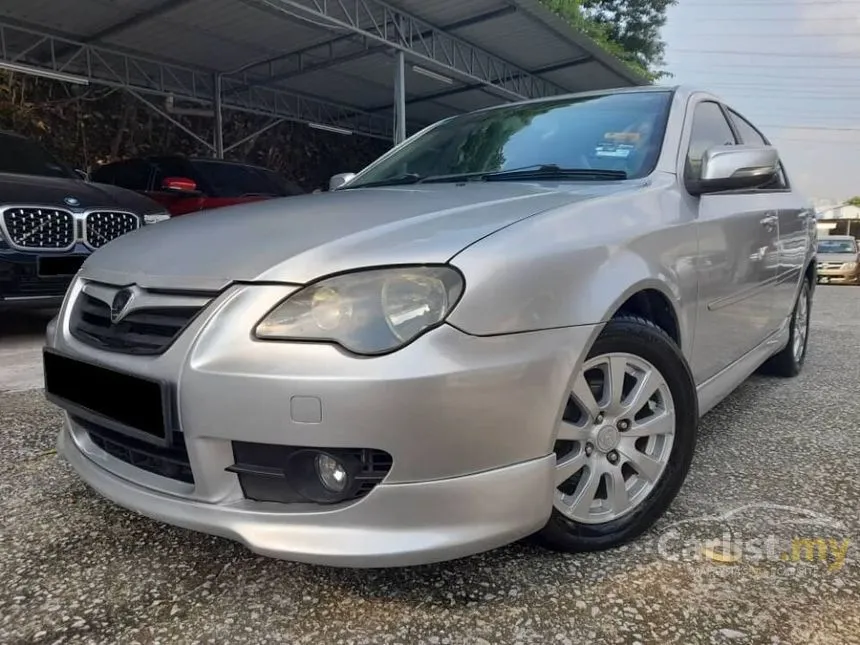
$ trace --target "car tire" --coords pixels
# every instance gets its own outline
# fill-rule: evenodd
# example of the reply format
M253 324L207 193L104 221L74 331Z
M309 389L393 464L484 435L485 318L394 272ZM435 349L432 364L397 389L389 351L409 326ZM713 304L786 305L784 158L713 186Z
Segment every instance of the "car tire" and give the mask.
M593 345L573 386L570 401L576 404L577 380L580 376L586 380L590 389L594 391L593 378L586 369L591 362L600 361L603 356L629 356L633 363L648 363L662 376L662 406L666 408L666 400L670 401L674 416L674 436L661 472L649 492L642 490L639 502L622 515L604 521L578 521L565 505L565 488L578 476L577 493L586 474L576 475L561 483L554 493L554 507L550 518L544 528L532 537L536 542L550 549L567 552L597 551L619 546L636 538L652 526L665 512L679 491L686 477L694 454L698 425L698 405L696 388L688 365L679 347L666 332L648 320L636 317L623 316L609 321ZM603 488L608 491L618 474L614 472L601 475ZM556 441L557 481L565 475L559 470L563 460L559 447L564 442ZM611 453L603 454L592 445L592 455L608 459L602 464L609 469ZM621 463L631 450L618 448L622 459L617 462L621 471L634 462ZM593 418L597 423L586 421L591 433L601 424L602 413ZM621 485L629 501L633 499L632 490L626 491L630 479ZM638 421L633 420L628 432L640 432ZM593 396L599 407L606 401L605 391L599 401ZM610 420L618 429L628 420L614 421ZM655 397L646 404L651 411L655 401L661 401ZM605 425L597 435L598 442L605 429ZM593 472L600 472L601 466L596 465ZM565 412L566 416L572 403L568 403ZM615 505L606 501L608 508ZM591 502L588 513L596 502ZM611 403L606 412L608 419ZM626 437L620 441L632 441Z
M799 375L805 362L807 353L810 321L809 316L812 304L812 291L809 279L804 279L794 308L792 312L789 329L789 339L786 347L766 361L760 370L761 373L778 377L789 378Z

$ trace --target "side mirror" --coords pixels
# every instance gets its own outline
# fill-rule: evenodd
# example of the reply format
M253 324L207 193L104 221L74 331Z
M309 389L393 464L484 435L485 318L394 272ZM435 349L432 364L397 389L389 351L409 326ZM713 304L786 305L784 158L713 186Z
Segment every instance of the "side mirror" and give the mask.
M162 181L161 188L166 191L175 193L194 194L198 193L197 185L195 181L189 178L177 177L167 177Z
M716 146L707 150L704 155L699 179L688 181L688 189L691 194L696 195L725 191L757 188L774 180L779 172L779 157L776 149L770 146L739 146Z
M353 179L357 175L354 173L341 173L335 175L331 177L329 184L329 190L333 191L343 186Z

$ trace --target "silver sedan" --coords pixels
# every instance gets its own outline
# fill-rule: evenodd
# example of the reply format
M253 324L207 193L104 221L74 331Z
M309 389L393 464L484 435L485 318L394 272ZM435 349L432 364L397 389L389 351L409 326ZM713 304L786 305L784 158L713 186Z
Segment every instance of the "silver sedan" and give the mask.
M758 368L783 377L798 374L806 354L809 313L816 278L814 217L808 201L798 195L776 151L750 122L711 94L682 88L650 87L582 94L502 106L444 120L415 135L358 174L335 177L333 191L189 215L121 237L95 253L79 272L49 333L44 357L47 396L68 413L58 443L63 456L92 488L119 504L165 522L238 540L262 555L340 566L402 566L451 559L490 549L533 534L548 547L570 551L610 548L638 537L664 513L681 487L693 458L698 419Z

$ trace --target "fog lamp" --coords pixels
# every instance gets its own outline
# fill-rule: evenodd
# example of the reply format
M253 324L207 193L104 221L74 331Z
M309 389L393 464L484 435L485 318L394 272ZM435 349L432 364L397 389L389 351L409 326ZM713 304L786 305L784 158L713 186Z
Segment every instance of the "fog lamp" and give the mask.
M338 503L353 497L361 484L358 476L361 470L361 462L347 455L343 455L336 451L328 452L316 449L303 449L292 454L288 460L284 471L288 481L294 490L308 501L321 504L331 504Z
M342 493L346 488L349 483L349 476L343 464L338 460L325 453L318 453L315 459L315 469L320 481L325 488L335 493Z

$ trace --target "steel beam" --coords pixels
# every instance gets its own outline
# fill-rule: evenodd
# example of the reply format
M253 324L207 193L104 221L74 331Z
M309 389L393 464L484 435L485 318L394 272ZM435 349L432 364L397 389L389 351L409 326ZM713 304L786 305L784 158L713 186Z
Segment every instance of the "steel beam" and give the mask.
M180 129L198 142L214 153L215 149L211 142L207 141L195 133L172 115L139 93L133 90L127 88L126 91L149 108L167 120L176 127Z
M275 119L266 125L259 128L254 132L233 143L225 148L224 149L224 153L231 151L236 148L255 139L265 132L283 123L286 119Z
M407 54L411 60L423 62L433 68L467 82L482 84L504 98L511 99L535 98L560 94L567 90L556 84L536 76L513 64L427 22L378 0L354 0L347 2L324 0L251 0L259 5L282 11L285 17L310 19L328 24L333 28L346 29L353 33Z
M215 74L213 80L214 90L213 88L214 127L214 149L215 157L219 159L224 159L223 121L223 106L222 101L223 97L222 84L223 86L221 74Z
M243 74L243 79L250 85L270 84L333 67L341 63L353 61L390 50L390 46L377 44L366 36L351 33L333 39L244 66L232 74ZM517 11L516 7L509 6L479 14L440 27L444 31L451 31L483 23L509 15ZM430 31L419 35L426 38L431 36Z
M191 2L193 0L163 0L156 5L148 9L139 12L125 19L99 30L92 34L81 39L82 43L94 43L121 33ZM69 50L65 48L55 52L56 56L62 57L68 54Z
M478 84L472 84L466 86L420 95L406 100L406 105L411 105L424 102L434 102L447 97L453 96L472 91L485 89L485 86ZM567 69L591 62L595 59L589 55L583 56L540 68L532 72L538 74ZM388 110L392 106L387 105L379 105L366 109L367 112L374 113ZM444 104L440 104L446 107L452 107Z
M93 84L130 90L140 95L171 96L213 105L215 92L215 71L181 65L135 54L107 46L84 43L31 28L0 21L0 61L27 64L44 70L77 76ZM229 91L238 81L222 77L222 109L229 109L305 123L314 122L347 128L357 133L390 141L393 135L391 120L382 114L371 114L353 106L340 104L295 92L265 87L250 87L238 92Z
M405 79L405 56L402 51L398 51L396 57L394 87L394 121L395 125L394 138L394 144L397 145L403 142L406 138L406 108Z
M116 35L152 19L159 17L164 14L179 8L184 5L188 4L193 0L163 0L152 7L137 13L112 25L108 26L85 38L83 42L96 42Z

